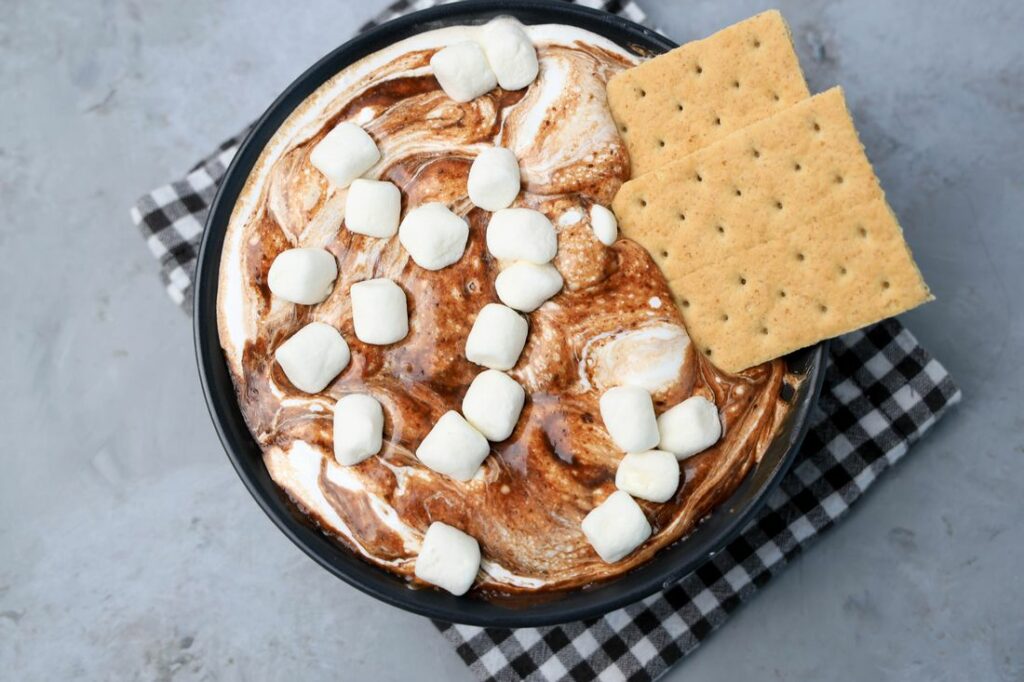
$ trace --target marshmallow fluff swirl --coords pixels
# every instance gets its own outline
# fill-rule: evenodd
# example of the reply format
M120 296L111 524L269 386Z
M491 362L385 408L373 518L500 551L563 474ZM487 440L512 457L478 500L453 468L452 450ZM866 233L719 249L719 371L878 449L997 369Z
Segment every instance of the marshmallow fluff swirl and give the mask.
M404 40L345 69L295 111L267 145L233 212L222 257L218 306L219 331L243 413L273 479L320 528L369 561L414 581L413 568L425 530L435 520L458 528L478 539L483 557L475 593L493 598L562 590L608 579L649 560L659 549L684 536L737 486L763 453L789 410L780 396L783 384L797 381L778 360L733 376L720 373L694 351L662 274L643 248L625 239L605 247L589 225L592 204L608 205L629 173L629 159L605 104L605 81L638 59L597 35L569 26L545 25L526 28L537 48L541 71L532 86L516 91L495 90L462 105L447 97L429 71L433 52L470 34L470 27L449 27ZM476 477L462 483L424 467L413 454L434 423L448 410L457 410L473 378L483 369L465 360L465 341L478 310L498 299L493 284L503 265L487 254L484 237L490 213L472 205L467 196L466 178L475 155L492 144L510 148L520 162L523 189L513 205L545 212L559 231L555 265L566 281L563 290L528 316L531 333L517 365L508 373L526 389L526 405L512 435L492 448ZM598 404L602 391L620 384L641 385L652 393L658 414L695 393L712 399L721 411L725 434L716 446L682 463L679 491L664 504L639 501L654 530L650 540L622 561L607 565L595 553L580 530L583 517L615 490L615 471L621 456L602 424ZM471 230L465 253L456 264L435 272L416 267L396 238L370 238L342 228L346 191L331 187L308 160L312 146L341 121L356 121L376 140L382 158L365 176L394 182L402 191L403 212L427 202L443 202L468 221ZM322 393L310 396L292 387L274 360L274 349L312 320L337 327L351 347L352 363ZM380 276L394 279L408 295L409 333L403 341L386 347L361 343L354 334L349 290L353 283ZM339 277L326 301L310 307L274 299L267 286L268 269L279 252L296 246L325 248L337 257ZM351 467L339 466L332 457L332 406L341 396L369 392L385 407L384 446L379 454Z

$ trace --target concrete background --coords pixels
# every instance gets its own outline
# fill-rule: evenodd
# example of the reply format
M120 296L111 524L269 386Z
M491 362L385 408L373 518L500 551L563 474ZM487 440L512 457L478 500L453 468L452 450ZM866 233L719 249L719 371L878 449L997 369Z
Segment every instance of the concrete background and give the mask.
M189 322L165 297L144 244L128 221L127 209L138 194L173 177L256 115L289 81L385 4L382 0L293 3L110 0L92 3L4 0L0 25L0 279L4 323L0 328L0 421L6 442L0 486L0 667L7 679L281 679L468 680L471 676L425 620L379 604L326 575L279 534L248 497L228 465L208 419L196 379ZM813 90L844 84L864 140L938 301L907 316L906 322L960 381L966 401L860 503L853 513L667 679L771 679L1024 680L1024 421L1022 405L1024 148L1024 6L1016 0L965 2L840 0L779 3L791 23ZM702 36L765 7L758 1L647 2L655 21L678 41Z

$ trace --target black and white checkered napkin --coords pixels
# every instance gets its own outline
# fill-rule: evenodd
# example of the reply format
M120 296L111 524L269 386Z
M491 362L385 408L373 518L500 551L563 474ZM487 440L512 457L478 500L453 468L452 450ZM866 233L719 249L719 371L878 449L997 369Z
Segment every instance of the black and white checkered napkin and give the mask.
M553 627L510 630L435 623L468 666L481 680L652 680L693 650L822 532L832 526L882 473L903 457L909 449L962 395L947 372L898 321L890 320L833 340L824 387L808 434L795 463L757 518L728 546L673 588L597 619ZM130 213L160 264L163 279L170 297L189 313L195 260L207 210L220 180L245 133L241 133L194 167L184 178L144 195ZM391 6L363 29L404 13L435 4L437 0L401 1ZM612 10L642 23L645 15L634 3L610 1L580 3Z
M483 680L652 680L695 648L807 547L818 534L832 526L879 476L897 461L962 395L947 372L898 321L889 320L832 341L830 362L819 402L811 417L811 427L790 471L769 498L762 512L724 549L671 589L593 620L546 628L510 630L435 623L465 662Z

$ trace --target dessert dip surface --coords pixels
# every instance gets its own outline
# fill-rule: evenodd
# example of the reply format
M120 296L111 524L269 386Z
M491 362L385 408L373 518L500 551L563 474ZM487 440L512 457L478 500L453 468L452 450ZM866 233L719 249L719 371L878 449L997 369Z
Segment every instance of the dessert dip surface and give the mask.
M606 246L590 225L593 205L608 206L630 171L629 157L606 105L605 83L615 72L634 65L638 58L595 34L564 25L526 26L541 67L533 83L516 91L495 88L467 102L457 102L441 88L429 65L437 50L466 39L476 28L452 27L424 33L380 51L345 69L313 94L289 118L265 148L232 214L221 263L218 314L221 341L244 416L274 480L321 529L367 560L419 584L413 570L428 526L441 521L477 539L482 560L474 588L478 594L498 596L578 587L613 577L649 560L660 549L686 535L735 488L762 455L788 413L781 386L798 382L780 359L731 376L717 370L691 345L665 279L648 253L635 242L621 238ZM564 281L560 291L527 315L529 339L508 375L525 389L525 404L509 438L494 443L476 474L465 482L430 469L416 455L417 448L445 412L459 410L468 388L482 368L466 358L466 340L481 308L499 300L494 279L508 265L489 254L484 234L493 213L471 203L466 180L476 155L495 145L513 151L520 167L521 189L511 206L543 212L558 233L554 264ZM720 414L723 435L712 447L679 462L679 487L667 502L637 500L651 527L651 537L624 558L609 564L598 555L581 529L582 519L616 490L616 471L623 454L604 425L599 402L604 391L625 384L649 391L657 414L696 394L712 401ZM335 186L309 161L312 150L335 126L347 120L363 128L378 146L381 157L362 177L390 181L401 190L401 213L437 201L468 222L469 234L461 259L436 271L417 266L397 236L376 238L344 229L347 190ZM339 331L351 350L351 361L323 390L311 394L296 388L275 360L275 349L311 322L324 322ZM337 278L328 297L313 305L294 304L271 295L267 273L278 254L294 247L324 248L337 259ZM351 285L373 278L390 278L406 293L409 331L399 342L375 345L360 341L353 326ZM347 467L336 462L333 447L333 409L339 398L354 393L370 394L384 407L383 446L377 454Z

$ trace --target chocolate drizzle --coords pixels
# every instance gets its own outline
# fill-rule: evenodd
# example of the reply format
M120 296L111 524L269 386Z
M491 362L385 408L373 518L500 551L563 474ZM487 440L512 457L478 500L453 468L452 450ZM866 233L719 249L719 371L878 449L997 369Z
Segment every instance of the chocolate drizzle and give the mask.
M542 75L528 91L495 92L463 105L453 103L422 70L432 49L401 55L356 90L342 94L316 131L294 141L270 168L259 190L257 207L243 225L242 274L254 333L244 346L235 380L241 408L275 478L322 527L368 559L410 577L419 534L433 521L445 521L478 538L486 561L478 592L497 597L566 589L610 578L648 560L661 548L687 534L713 507L730 494L762 455L788 411L779 394L784 381L795 382L779 360L734 376L719 373L689 345L667 284L649 255L639 245L622 239L609 249L595 239L586 217L593 202L607 205L628 174L628 158L604 104L604 80L630 62L622 55L585 43L539 45ZM566 289L531 315L528 344L511 375L527 389L527 403L512 437L494 446L478 478L462 484L421 466L413 453L434 422L448 409L459 410L462 397L479 368L464 359L464 343L478 310L497 299L493 282L500 268L483 247L488 213L472 206L466 197L465 180L477 145L499 143L512 148L521 162L524 190L514 205L544 210L560 229L557 265L566 280ZM602 425L597 401L603 389L626 374L652 383L658 413L697 392L713 398L723 413L725 435L715 447L682 463L686 481L668 504L641 503L656 532L644 546L616 565L603 564L579 530L581 518L614 489L615 469L621 457ZM416 267L397 242L355 235L342 228L344 192L333 191L307 161L312 147L337 121L362 118L386 160L372 173L401 187L404 207L442 200L471 223L469 244L459 263L434 273ZM307 396L293 388L273 360L273 349L312 319L336 325L350 344L353 360L340 377L318 396ZM322 245L337 256L340 274L332 295L317 307L295 306L271 299L264 280L271 263L280 250L296 245ZM365 345L354 336L348 291L352 283L382 275L396 280L408 295L411 331L404 341L388 347ZM385 405L384 449L378 456L343 470L332 462L331 406L342 394L369 392ZM312 491L300 484L289 450L301 440L323 455Z

